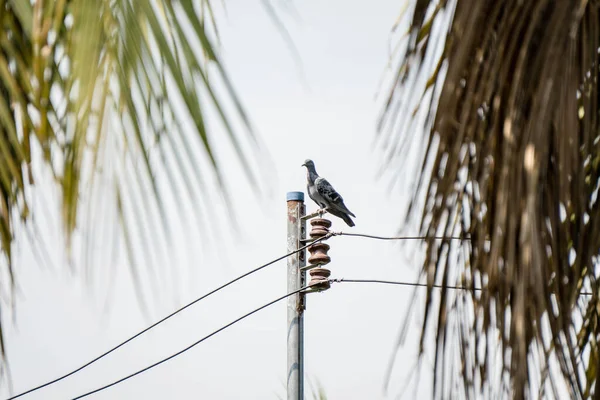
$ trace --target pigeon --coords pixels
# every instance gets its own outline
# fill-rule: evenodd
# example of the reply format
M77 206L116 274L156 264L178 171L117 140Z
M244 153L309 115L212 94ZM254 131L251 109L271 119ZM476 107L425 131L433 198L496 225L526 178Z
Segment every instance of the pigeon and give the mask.
M340 218L350 227L356 226L350 216L357 218L345 205L342 197L332 186L328 181L317 174L313 160L308 159L301 165L307 167L307 190L310 198L322 208L331 214Z

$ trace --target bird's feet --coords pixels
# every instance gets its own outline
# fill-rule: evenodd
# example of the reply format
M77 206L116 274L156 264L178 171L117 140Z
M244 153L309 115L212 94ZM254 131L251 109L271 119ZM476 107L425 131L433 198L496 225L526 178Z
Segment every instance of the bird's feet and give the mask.
M319 216L319 218L322 218L323 214L325 214L327 212L327 208L321 208L317 210L317 212Z

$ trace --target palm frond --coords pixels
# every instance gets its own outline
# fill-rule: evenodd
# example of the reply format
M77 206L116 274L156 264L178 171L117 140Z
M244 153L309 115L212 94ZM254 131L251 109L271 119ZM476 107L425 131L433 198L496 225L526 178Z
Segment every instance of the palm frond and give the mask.
M220 60L215 45L217 33L212 6L208 1L66 0L49 1L7 0L0 5L0 108L0 242L11 277L13 265L11 253L16 230L28 224L31 218L27 188L35 185L32 163L39 163L49 170L60 190L63 228L69 253L73 251L74 240L83 246L82 259L92 266L103 266L112 261L113 253L105 250L117 242L110 224L119 222L131 270L142 298L141 275L146 274L156 282L169 265L175 215L182 225L199 229L212 224L213 214L207 211L212 202L228 202L228 185L222 174L223 161L217 156L214 145L216 132L224 132L248 180L255 183L259 174L255 156L264 153ZM220 122L221 129L208 129L207 118ZM191 201L195 210L192 219L185 210Z
M598 259L600 252L600 208L597 191L600 186L599 73L600 23L597 1L558 2L542 0L529 1L415 0L406 47L380 121L380 140L387 153L388 166L395 170L411 153L420 155L421 171L407 217L412 222L416 216L423 234L466 235L471 239L460 244L428 239L423 271L428 283L474 285L485 290L460 293L427 291L423 336L431 329L436 331L435 394L445 398L452 389L453 398L493 397L507 395L513 398L558 397L562 382L573 399L600 395L600 370L597 340L599 336ZM589 298L579 295L585 290L596 293ZM425 128L424 138L417 133Z

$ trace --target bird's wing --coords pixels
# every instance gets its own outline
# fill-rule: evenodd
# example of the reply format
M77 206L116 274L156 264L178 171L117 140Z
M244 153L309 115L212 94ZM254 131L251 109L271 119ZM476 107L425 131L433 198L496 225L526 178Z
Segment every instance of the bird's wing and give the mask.
M325 207L323 203L323 199L319 195L314 184L308 183L307 186L307 191L309 195L310 198L320 207Z
M329 206L342 212L354 216L354 215L345 205L342 197L325 178L320 177L315 180L315 184L318 194L326 201Z
M315 180L315 186L319 194L329 203L333 203L338 200L341 196L337 192L327 180L321 177L320 177Z

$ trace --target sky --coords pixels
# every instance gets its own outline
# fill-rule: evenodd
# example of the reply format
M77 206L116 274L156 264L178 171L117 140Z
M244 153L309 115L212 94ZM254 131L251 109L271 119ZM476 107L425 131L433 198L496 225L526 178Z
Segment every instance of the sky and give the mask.
M403 225L404 207L411 190L399 170L400 184L389 191L389 176L381 176L382 152L374 145L376 121L382 105L375 97L390 54L390 31L404 4L391 0L372 2L349 0L275 2L275 7L297 50L292 50L260 0L227 0L224 6L215 1L222 44L221 52L225 66L266 150L263 155L272 169L266 175L267 194L258 195L222 142L225 135L218 136L214 143L224 164L238 226L234 229L224 221L221 235L212 246L203 245L202 239L175 231L175 241L180 243L175 265L165 267L170 284L150 291L147 315L141 313L125 263L107 267L102 279L86 279L79 270L41 265L32 254L22 254L14 312L3 318L13 394L62 375L81 365L170 312L227 281L286 252L286 191L305 191L305 170L300 166L306 158L314 159L317 169L343 196L348 207L358 216L352 229L333 217L333 230L393 236ZM407 387L405 398L413 398L415 384L404 385L415 366L422 308L417 300L416 318L409 321L408 339L398 351L389 390L384 392L384 377L414 289L408 287L341 283L322 293L308 295L305 317L305 346L306 396L310 398L310 384L320 383L329 399L394 399ZM225 330L181 356L125 382L89 397L95 399L285 399L286 361L286 302L280 302ZM251 310L286 293L286 264L282 261L202 301L104 359L64 381L23 398L28 399L69 399L122 377L175 352ZM419 255L411 245L340 236L329 241L332 261L328 266L334 278L375 279L415 281L419 270ZM41 222L51 259L59 264L65 262L57 232L59 209L49 186L46 207L55 212ZM418 391L425 395L430 392L430 357L425 357ZM6 398L9 390L6 379L0 393ZM309 213L317 207L306 197Z

